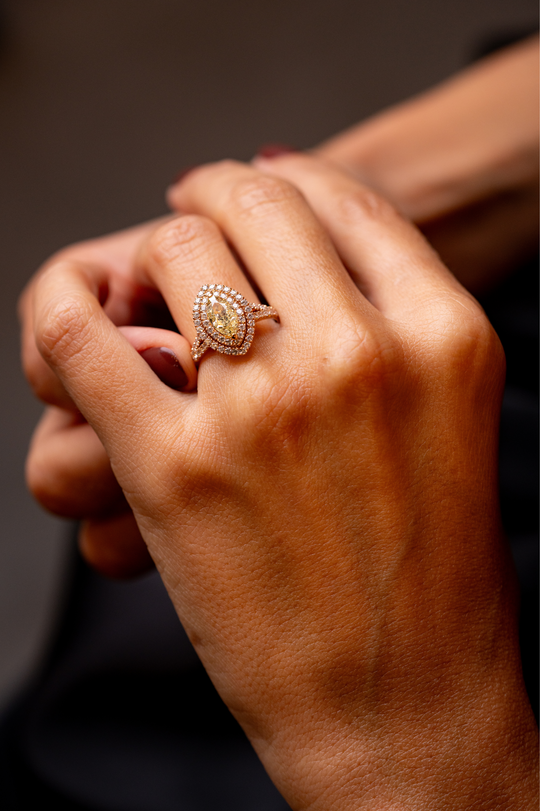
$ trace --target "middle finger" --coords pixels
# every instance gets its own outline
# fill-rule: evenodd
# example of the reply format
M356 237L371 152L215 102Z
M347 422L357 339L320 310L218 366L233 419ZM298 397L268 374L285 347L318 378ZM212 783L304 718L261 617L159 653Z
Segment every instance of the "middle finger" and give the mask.
M341 261L327 233L300 192L291 184L281 179L268 176L248 166L230 160L194 170L178 185L170 189L170 202L177 208L211 218L216 222L237 251L270 304L277 308L283 323L288 313L294 313L293 322L309 324L314 312L320 312L322 290L325 302L332 307L352 302L356 313L372 319L377 312L359 293Z

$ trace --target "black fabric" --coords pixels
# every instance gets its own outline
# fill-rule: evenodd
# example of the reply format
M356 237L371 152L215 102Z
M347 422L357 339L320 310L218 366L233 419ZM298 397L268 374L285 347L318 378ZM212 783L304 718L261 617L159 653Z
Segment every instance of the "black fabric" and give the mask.
M520 638L524 676L529 696L537 721L539 708L538 686L539 682L539 585L538 516L539 468L538 463L539 429L538 373L539 363L539 263L536 257L494 290L480 299L503 344L507 362L507 377L501 419L499 463L501 509L503 524L509 539L520 582L521 597Z
M3 725L0 777L7 772L5 785L9 787L7 809L34 808L29 799L54 799L54 809L131 811L209 811L217 808L238 811L286 811L288 806L272 784L244 734L220 698L199 661L176 616L159 577L154 573L132 583L112 583L98 576L77 556L60 629L47 662L32 689L6 716Z

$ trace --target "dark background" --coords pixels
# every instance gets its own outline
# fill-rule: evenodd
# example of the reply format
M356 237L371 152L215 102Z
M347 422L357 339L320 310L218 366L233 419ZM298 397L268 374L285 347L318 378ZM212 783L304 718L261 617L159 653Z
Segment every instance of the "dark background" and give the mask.
M1 260L0 329L3 369L0 403L0 703L24 679L41 651L53 618L66 550L66 527L39 510L25 491L23 469L26 446L39 413L19 370L15 302L22 286L47 255L67 243L113 230L164 212L163 190L182 167L226 156L248 160L262 143L281 140L304 148L384 107L439 82L466 64L489 40L531 30L538 23L535 0L331 0L275 0L271 3L246 0L9 0L0 3L0 237Z

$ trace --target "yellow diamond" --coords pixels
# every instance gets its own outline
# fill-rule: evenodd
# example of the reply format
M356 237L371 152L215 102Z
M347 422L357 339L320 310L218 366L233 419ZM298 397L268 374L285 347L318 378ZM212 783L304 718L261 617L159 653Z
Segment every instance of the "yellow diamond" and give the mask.
M234 309L227 302L220 300L214 295L212 295L209 302L206 307L206 311L209 319L215 330L220 334L226 337L232 337L236 334L238 327L238 318Z

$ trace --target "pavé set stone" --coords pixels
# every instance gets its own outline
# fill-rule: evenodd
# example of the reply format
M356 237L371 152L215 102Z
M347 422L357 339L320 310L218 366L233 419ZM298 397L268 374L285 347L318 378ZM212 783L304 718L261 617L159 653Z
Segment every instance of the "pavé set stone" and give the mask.
M219 284L202 285L193 307L193 318L197 333L197 337L191 348L191 354L194 361L198 361L207 349L211 348L223 354L242 355L247 352L253 340L255 322L269 317L279 322L279 316L276 310L271 306L248 302L241 294L229 287Z

